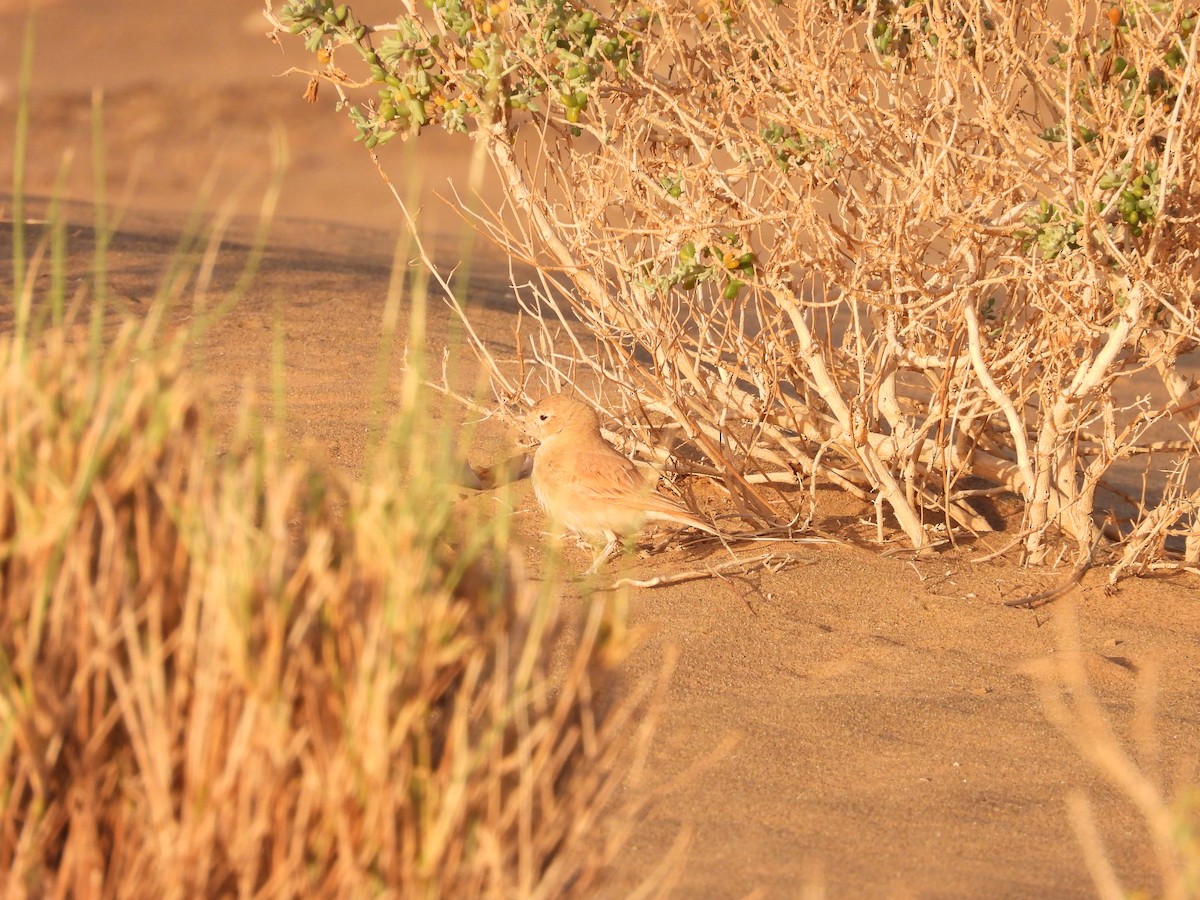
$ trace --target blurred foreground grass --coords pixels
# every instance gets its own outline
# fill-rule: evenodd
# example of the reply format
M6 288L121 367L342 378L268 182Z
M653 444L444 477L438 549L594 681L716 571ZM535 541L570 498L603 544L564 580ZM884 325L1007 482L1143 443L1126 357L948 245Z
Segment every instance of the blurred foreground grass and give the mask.
M382 423L363 478L356 481L284 443L283 430L244 401L231 436L215 428L204 382L186 363L190 335L169 332L166 305L203 282L219 240L184 242L147 314L122 320L104 306L106 225L99 197L92 280L66 297L67 233L53 203L39 240L27 240L18 166L11 230L12 267L0 288L0 311L10 326L0 340L0 895L7 896L559 896L583 891L617 848L620 830L597 821L649 727L649 684L618 685L624 630L603 604L591 604L580 623L565 623L556 582L530 580L505 522L474 518L455 503L456 436L432 431L419 371L408 373L397 415ZM393 296L382 319L395 321Z
M154 324L129 320L101 343L68 324L6 335L0 343L0 865L5 896L80 895L490 895L555 896L584 884L609 851L592 826L616 783L618 757L640 725L643 695L598 705L619 653L602 605L595 604L568 651L566 673L553 676L548 663L561 631L557 589L530 581L503 525L467 519L456 509L443 437L423 432L422 394L413 391L360 483L280 446L279 432L246 405L230 443L219 450L202 386L184 364L184 339L146 333Z

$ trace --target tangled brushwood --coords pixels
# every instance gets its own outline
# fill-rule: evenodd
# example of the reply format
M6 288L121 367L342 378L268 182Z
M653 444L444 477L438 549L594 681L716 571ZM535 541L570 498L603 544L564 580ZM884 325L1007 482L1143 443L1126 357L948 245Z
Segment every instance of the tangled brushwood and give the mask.
M551 680L547 666L560 628L554 591L530 583L499 533L477 530L464 549L446 491L381 463L362 487L289 455L249 415L232 444L218 453L206 413L175 352L159 354L143 331L129 326L103 351L61 329L0 342L0 709L0 892L5 896L369 896L558 896L582 889L612 849L594 823L619 776L618 756L645 724L644 691L597 706L618 650L599 603L566 653L566 671ZM399 438L400 457L429 461L415 434Z
M565 3L546 0L404 2L395 21L370 25L331 0L291 0L266 10L277 29L300 36L316 57L309 84L331 83L371 153L435 125L484 142L508 199L478 224L514 258L537 265L538 277L515 288L532 322L524 350L559 384L597 385L646 449L650 422L678 430L677 469L719 478L744 518L759 523L797 522L810 513L798 484L830 483L876 504L880 529L897 528L914 548L992 529L979 498L1010 492L1022 519L1012 549L1029 563L1045 561L1061 536L1083 556L1103 537L1118 573L1200 562L1199 400L1193 377L1200 334L1200 105L1196 7L1168 0L1036 2L847 0ZM501 396L523 392L526 373L512 380L480 345Z

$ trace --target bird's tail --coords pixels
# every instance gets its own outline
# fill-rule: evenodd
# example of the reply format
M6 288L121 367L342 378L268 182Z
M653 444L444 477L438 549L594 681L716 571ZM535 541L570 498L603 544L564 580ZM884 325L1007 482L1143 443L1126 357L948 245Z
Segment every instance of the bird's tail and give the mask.
M646 513L649 520L667 522L695 528L712 535L720 537L721 533L711 525L684 508L675 504L665 498L657 498L647 505Z

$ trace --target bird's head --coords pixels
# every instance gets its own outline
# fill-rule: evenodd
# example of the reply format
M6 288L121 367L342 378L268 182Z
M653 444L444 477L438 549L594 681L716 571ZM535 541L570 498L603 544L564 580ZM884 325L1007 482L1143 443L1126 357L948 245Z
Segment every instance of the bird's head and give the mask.
M542 442L563 432L574 433L582 432L599 433L599 418L593 409L580 399L564 394L556 394L545 398L537 403L525 417L525 429L535 440Z

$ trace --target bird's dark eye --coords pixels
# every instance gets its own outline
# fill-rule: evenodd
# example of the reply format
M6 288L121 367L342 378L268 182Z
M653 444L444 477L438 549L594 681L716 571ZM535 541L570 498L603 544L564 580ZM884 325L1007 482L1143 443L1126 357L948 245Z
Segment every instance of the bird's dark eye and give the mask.
M542 413L540 414L539 415L539 420L545 422L549 417L550 416L546 413Z

